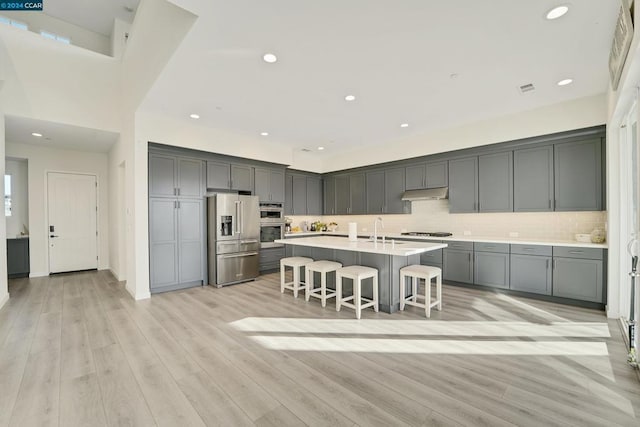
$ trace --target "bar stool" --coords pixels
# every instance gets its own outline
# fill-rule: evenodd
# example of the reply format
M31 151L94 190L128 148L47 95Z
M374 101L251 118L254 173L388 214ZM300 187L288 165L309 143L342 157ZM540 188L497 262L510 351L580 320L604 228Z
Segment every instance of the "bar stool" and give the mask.
M442 292L441 269L437 267L421 265L411 265L400 269L400 310L404 310L405 304L424 308L426 316L429 319L432 307L437 307L440 312L442 309ZM436 280L436 300L431 302L431 282L434 277ZM418 295L418 286L420 278L425 280L425 296ZM406 295L406 278L409 277L412 288L412 295L407 297ZM424 303L419 303L417 298L424 299Z
M328 273L334 272L342 267L342 263L324 260L311 262L305 266L306 272L306 277L305 300L308 302L311 296L321 299L322 308L326 306L326 300L336 296L335 290L327 294L326 278ZM319 288L316 288L314 282L314 272L320 273L321 277L321 284Z
M379 310L378 287L378 270L374 268L357 265L350 266L341 268L336 271L336 311L340 311L342 305L355 309L357 319L361 319L361 312L363 308L373 307L375 312ZM362 281L368 278L373 278L373 299L362 298ZM348 278L353 280L353 295L345 297L342 296L342 282L343 278ZM362 304L363 299L366 303ZM353 303L346 302L353 301Z
M300 269L313 262L313 259L305 257L287 257L280 260L280 273L281 293L284 293L285 289L289 289L293 291L294 297L297 298L299 290L305 289L307 283L302 284L300 277ZM293 270L293 281L289 282L285 282L285 277L286 267L291 267Z

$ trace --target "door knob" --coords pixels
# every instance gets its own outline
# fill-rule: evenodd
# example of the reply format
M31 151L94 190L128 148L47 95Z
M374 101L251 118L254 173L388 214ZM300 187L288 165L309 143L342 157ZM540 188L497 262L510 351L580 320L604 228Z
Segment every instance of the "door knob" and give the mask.
M60 236L54 235L50 235L50 238L56 238Z

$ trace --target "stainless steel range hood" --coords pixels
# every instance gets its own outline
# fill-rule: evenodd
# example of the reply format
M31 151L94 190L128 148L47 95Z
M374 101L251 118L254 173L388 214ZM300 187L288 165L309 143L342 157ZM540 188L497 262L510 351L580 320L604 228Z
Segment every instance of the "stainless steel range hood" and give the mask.
M448 198L448 187L438 187L440 188L424 189L408 190L404 192L402 196L402 200L409 201L432 200L440 200Z

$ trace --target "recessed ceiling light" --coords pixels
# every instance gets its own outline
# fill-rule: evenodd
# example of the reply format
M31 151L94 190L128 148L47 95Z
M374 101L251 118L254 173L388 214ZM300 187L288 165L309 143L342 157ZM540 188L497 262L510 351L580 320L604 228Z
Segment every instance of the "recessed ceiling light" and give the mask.
M546 15L546 19L549 20L553 20L561 17L567 13L569 9L569 7L565 5L561 5L563 6L558 6L548 11Z
M321 146L317 147L317 149L321 151L325 149L325 147Z
M343 98L347 101L353 101L357 98L353 95L348 95Z
M407 123L403 123L399 126L402 128L406 128L410 125Z
M198 119L201 117L197 114L190 114L190 118L194 119Z
M277 60L277 58L275 54L271 53L267 53L263 55L263 60L268 63L275 63Z
M32 136L38 137L42 137L43 135L39 133L35 132L34 133L33 131Z
M569 79L564 79L557 82L557 85L560 86L564 86L572 83L573 81L572 79L568 78Z
M267 136L270 134L267 132L261 132L260 135L263 136Z

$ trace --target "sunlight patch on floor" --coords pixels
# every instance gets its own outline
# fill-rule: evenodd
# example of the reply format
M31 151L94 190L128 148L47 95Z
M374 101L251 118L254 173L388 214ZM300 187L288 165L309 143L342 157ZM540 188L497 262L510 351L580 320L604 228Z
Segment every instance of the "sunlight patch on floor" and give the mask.
M238 330L248 332L277 333L334 334L386 335L445 336L511 337L574 337L605 338L610 337L609 329L607 323L587 322L556 322L549 324L543 324L527 322L479 321L397 320L369 319L320 319L298 318L272 318L249 317L229 323Z
M480 341L458 340L412 340L390 339L350 338L301 337L265 336L252 336L250 338L266 348L273 350L306 351L383 353L408 354L445 354L468 355L498 355L521 356L608 356L608 351L605 343L599 342L570 342L548 341L544 342L514 341Z

